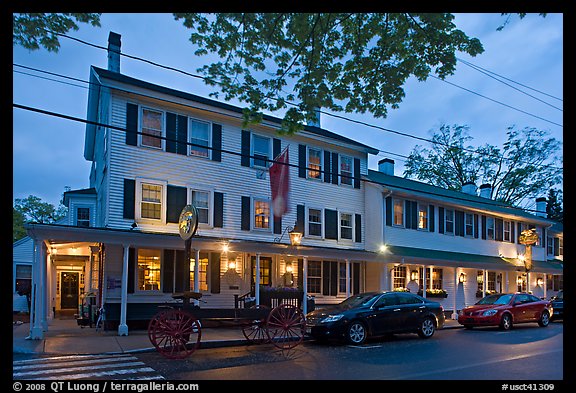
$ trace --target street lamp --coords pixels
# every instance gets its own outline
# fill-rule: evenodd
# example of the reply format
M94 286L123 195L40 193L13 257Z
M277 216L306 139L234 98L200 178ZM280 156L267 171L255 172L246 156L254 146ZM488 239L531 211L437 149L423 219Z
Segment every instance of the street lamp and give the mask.
M290 242L292 246L299 246L301 243L302 238L303 234L293 229L289 231Z

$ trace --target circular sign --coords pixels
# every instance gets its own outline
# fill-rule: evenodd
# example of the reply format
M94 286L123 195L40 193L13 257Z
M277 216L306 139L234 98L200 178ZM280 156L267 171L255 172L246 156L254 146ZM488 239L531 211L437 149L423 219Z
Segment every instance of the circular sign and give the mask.
M192 205L186 205L182 210L179 219L179 233L182 239L187 240L191 238L196 233L198 226L198 213L196 207Z

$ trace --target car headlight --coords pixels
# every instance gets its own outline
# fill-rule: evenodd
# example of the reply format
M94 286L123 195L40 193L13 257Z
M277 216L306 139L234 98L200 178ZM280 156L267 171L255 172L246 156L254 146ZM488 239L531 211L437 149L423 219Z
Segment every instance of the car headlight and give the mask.
M458 315L464 315L464 310L459 310L458 313Z
M338 321L343 318L343 315L341 314L338 314L334 315L330 315L322 320L321 323L327 323L334 322Z
M481 315L486 316L492 316L496 314L497 312L497 310L491 309L493 310L488 310L482 313L484 314Z

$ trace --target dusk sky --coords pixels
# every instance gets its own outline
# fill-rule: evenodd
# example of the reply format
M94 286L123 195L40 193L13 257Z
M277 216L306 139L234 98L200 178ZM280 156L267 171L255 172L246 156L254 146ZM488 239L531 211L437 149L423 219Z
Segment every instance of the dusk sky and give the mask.
M536 14L528 14L523 20L513 15L508 25L501 31L496 30L507 18L498 13L484 14L456 14L455 25L470 37L476 37L482 42L485 52L473 58L463 53L456 54L458 58L482 68L482 72L459 61L455 74L443 81L433 78L421 83L412 78L405 87L406 96L398 109L390 109L386 119L377 119L368 114L361 115L340 113L336 115L407 134L429 139L432 131L444 123L470 126L471 145L478 146L489 143L500 147L505 142L507 128L514 125L519 129L531 127L549 131L551 136L563 142L563 14L549 14L544 18ZM57 206L65 187L76 189L88 188L91 163L83 158L85 124L13 108L13 199L34 195ZM13 103L86 119L88 84L24 68L29 67L87 81L90 65L107 68L107 52L62 36L60 52L52 53L45 50L30 51L13 45ZM195 74L210 58L194 56L195 48L189 40L190 31L170 14L102 14L100 28L82 24L78 31L70 31L68 35L106 48L109 31L121 34L122 52ZM381 150L380 155L369 157L369 169L377 169L377 161L386 157L396 160L396 176L402 176L404 160L416 145L428 146L427 142L322 114L321 127ZM214 88L206 86L201 80L122 56L120 69L123 74L153 83L207 97ZM242 106L238 101L229 103Z

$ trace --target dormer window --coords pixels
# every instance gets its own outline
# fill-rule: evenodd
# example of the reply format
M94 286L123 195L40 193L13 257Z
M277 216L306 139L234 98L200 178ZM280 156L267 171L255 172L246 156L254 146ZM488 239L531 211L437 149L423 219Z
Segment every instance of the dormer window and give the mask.
M76 210L76 226L83 227L90 227L90 208L86 207L78 207Z

